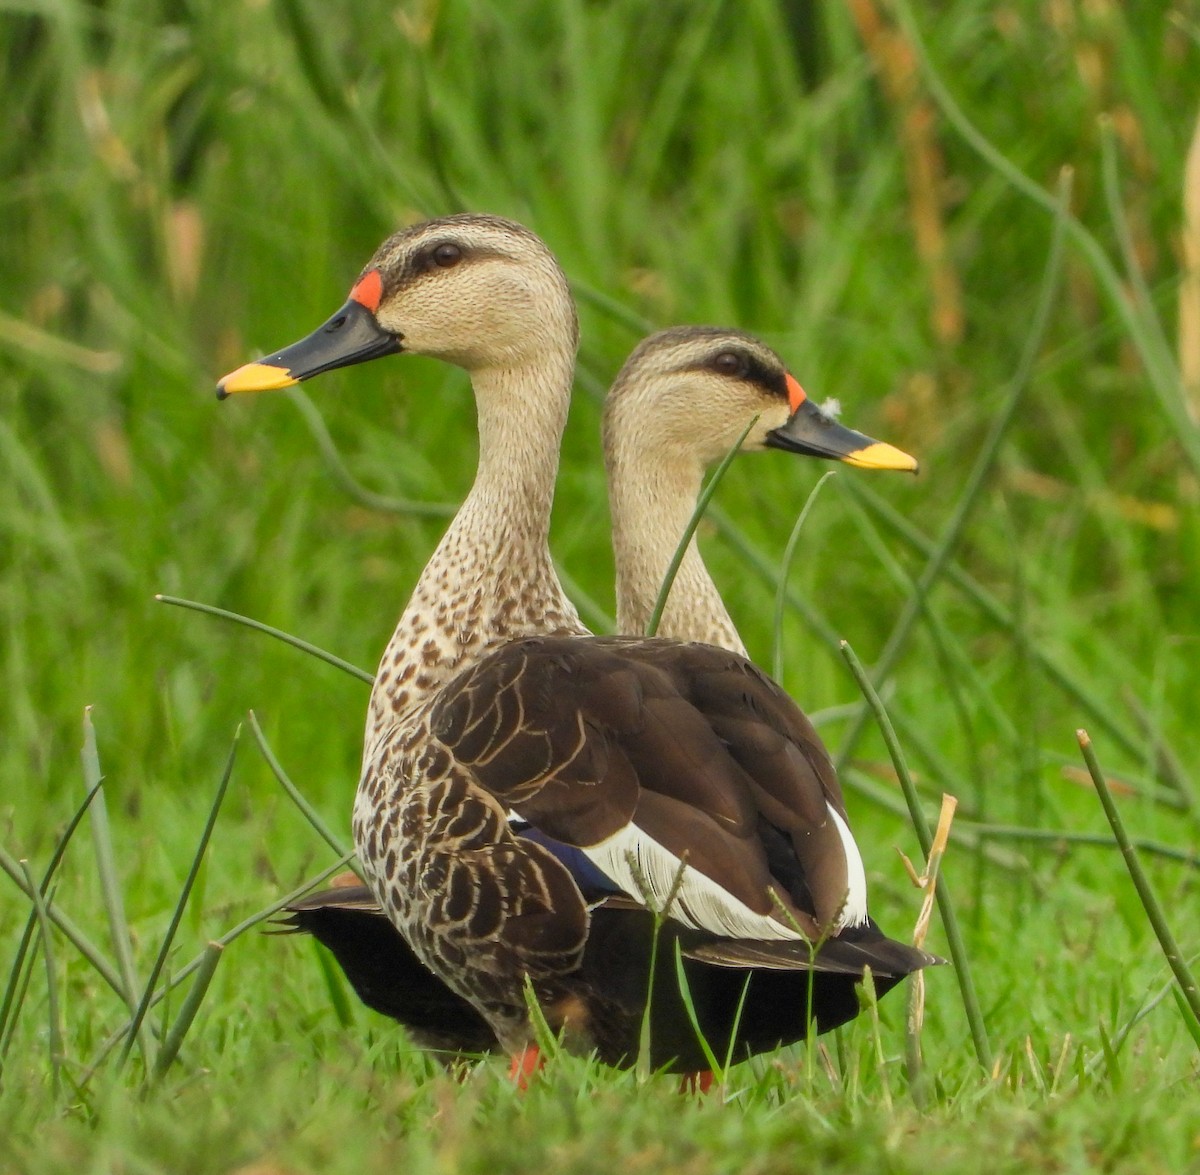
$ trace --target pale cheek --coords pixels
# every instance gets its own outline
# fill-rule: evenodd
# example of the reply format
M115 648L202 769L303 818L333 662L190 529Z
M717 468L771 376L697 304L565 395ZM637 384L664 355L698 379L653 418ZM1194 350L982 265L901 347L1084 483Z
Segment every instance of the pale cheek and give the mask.
M381 323L400 334L404 349L412 353L451 359L469 350L487 336L488 316L480 313L480 308L470 301L444 297L426 299L420 306L394 323Z

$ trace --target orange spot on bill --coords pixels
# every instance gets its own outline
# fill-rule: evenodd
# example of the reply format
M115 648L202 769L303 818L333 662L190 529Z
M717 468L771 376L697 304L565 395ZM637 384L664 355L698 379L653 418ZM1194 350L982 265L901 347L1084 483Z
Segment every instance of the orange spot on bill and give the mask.
M371 269L355 284L350 293L350 298L358 302L372 313L377 311L382 295L382 278L379 269Z
M785 373L785 379L788 392L790 409L794 413L807 398L806 394L799 383L790 373Z

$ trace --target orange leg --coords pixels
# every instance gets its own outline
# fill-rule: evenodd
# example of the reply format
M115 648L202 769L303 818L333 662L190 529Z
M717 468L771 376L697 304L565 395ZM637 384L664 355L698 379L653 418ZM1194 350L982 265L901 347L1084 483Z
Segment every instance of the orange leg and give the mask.
M542 1068L544 1063L537 1045L531 1043L520 1053L514 1055L511 1059L509 1076L518 1089L524 1091L528 1089L534 1075Z
M697 1093L707 1094L711 1089L714 1082L714 1073L710 1070L684 1073L680 1079L680 1093Z

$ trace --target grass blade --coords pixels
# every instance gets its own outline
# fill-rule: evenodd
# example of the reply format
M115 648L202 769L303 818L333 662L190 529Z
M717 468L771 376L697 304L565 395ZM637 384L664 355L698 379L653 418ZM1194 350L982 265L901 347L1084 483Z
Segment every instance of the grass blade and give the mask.
M239 624L270 636L335 667L369 685L373 684L374 676L346 661L306 641L261 622L218 607L164 594L156 594L154 598L158 602L183 608Z
M1199 1051L1200 1049L1200 1022L1190 1005L1178 987L1172 984L1171 991L1189 1034Z
M0 1040L0 1079L3 1078L4 1063L14 1038L19 1017L32 980L33 973L35 969L40 939L31 934L29 943L22 939L23 956L20 961L22 966L14 965L11 971L11 979L15 985L12 994L11 1005L12 1011L6 1034ZM32 931L36 932L38 925L36 907L31 910L32 920Z
M317 811L307 800L287 775L275 756L260 727L254 712L250 711L248 716L252 731L259 749L273 774L308 822L335 852L347 859L352 857L353 853L331 830Z
M75 924L68 916L52 906L47 911L47 917L56 926L113 990L116 994L124 999L124 991L120 975L99 950ZM30 888L20 865L6 850L0 847L0 869L7 873L29 900L34 901L34 888Z
M346 993L341 971L327 948L314 938L313 946L321 973L339 1026L344 1030L352 1029L355 1017L352 1004Z
M746 536L742 530L719 505L714 504L709 511L709 517L721 535L738 554L746 566L757 572L762 580L773 588L779 586L778 569ZM813 633L831 652L837 650L839 639L837 632L825 617L798 591L787 587L785 591L788 608L800 617Z
M546 1063L554 1060L559 1055L561 1042L549 1025L539 1001L530 976L526 974L524 978L523 995L536 1046L541 1058L537 1072ZM524 1082L533 1075L527 1075L517 1067L514 1058L514 1067L510 1075L519 1088L525 1088Z
M1131 1034L1134 1028L1146 1018L1169 997L1179 998L1177 985L1173 976L1167 983L1145 999L1132 1015L1126 1020L1112 1036L1108 1037L1101 1024L1099 1028L1101 1037L1108 1041L1114 1050L1118 1051ZM1077 1088L1082 1084L1084 1079L1093 1077L1107 1061L1106 1055L1094 1057L1083 1067L1082 1076L1075 1082ZM1193 957L1192 963L1197 962L1197 958Z
M736 442L722 460L700 494L693 513L676 549L663 580L653 611L647 625L646 635L652 637L656 635L666 603L683 558L709 502L746 438L759 418L757 414L748 424Z
M1105 705L1039 645L1031 644L1022 650L1059 689L1085 712L1135 760L1141 757L1143 749L1136 737L1124 727L1111 708ZM873 490L854 479L845 479L843 488L873 513L913 550L928 559L933 557L937 548L936 543L923 534L889 503ZM945 566L945 578L976 606L984 617L1018 640L1022 640L1022 629L1010 610L951 559Z
M674 958L676 975L683 1004L696 1037L710 1069L718 1083L724 1082L725 1068L718 1060L702 1030L684 967L681 943L677 937L674 942ZM731 1050L736 1037L737 1026L736 1022L731 1035Z
M349 852L341 855L337 861L281 898L235 925L216 940L223 946L227 946L247 931L269 918L343 869L353 861L354 854ZM177 981L188 976L199 962L197 958L176 977Z
M599 633L610 633L615 631L615 620L566 568L555 559L554 567L561 583L568 596L575 605L585 624L593 631Z
M177 1056L183 1041L207 993L217 966L222 956L224 948L220 942L209 942L196 969L196 976L181 1006L178 1014L163 1042L154 1070L154 1077L157 1081L164 1075Z
M870 1036L876 1069L881 1081L882 1103L890 1114L893 1106L886 1056L883 1047L881 1025L878 1008L878 999L873 977L870 967L865 967L862 982L857 988L860 1008L867 1011L870 1028Z
M936 899L958 981L962 1000L978 1061L983 1070L991 1072L992 1053L958 921L948 888L943 879L936 888ZM924 855L928 858L933 848L933 835L907 767L904 755L884 706L858 658L847 642L841 642L843 654L876 719L900 781L911 819Z
M139 1034L154 991L165 964L199 872L221 808L233 770L241 731L240 725L235 734L217 791L169 925L132 1020L132 1026L118 1062L119 1069L127 1058L134 1038Z
M292 902L310 891L344 868L352 856L346 855L267 907L249 916L214 941L221 948L227 947L244 933L268 919ZM208 953L207 949L187 964L152 995L148 1010L152 1009L172 991L204 966ZM113 1049L127 1037L132 1024L130 1020L108 1037L100 1047L80 1082L81 1087L87 1084Z
M304 419L335 482L349 497L365 507L379 512L405 514L420 517L452 517L459 508L453 503L427 502L394 498L376 493L362 486L350 471L337 448L320 412L307 395L300 388L290 388L286 394Z
M735 1061L735 1052L737 1035L743 1016L748 997L751 976L747 976L739 997L732 1023L729 1046L726 1051L723 1071L714 1069L714 1075L722 1084ZM806 996L807 1003L806 1012L811 1026L812 1020L812 1000L813 978L814 972L810 972Z
M934 903L940 866L948 844L950 827L958 803L953 796L945 795L943 799L938 823L922 876L918 879L924 894L913 937L913 946L924 948ZM908 1007L906 1021L906 1068L914 1103L923 1110L927 1102L921 1043L925 1002L925 971L918 971L910 978Z
M573 278L570 283L572 293L580 302L592 307L615 323L627 329L633 338L639 338L649 334L656 330L659 324L647 317L632 310L624 303L604 292L592 284Z
M1052 317L1063 264L1063 245L1071 185L1070 171L1064 169L1060 181L1053 232L1048 256L1032 318L1032 325L1005 400L995 417L952 513L933 552L920 575L875 665L873 679L877 685L887 678L894 667L934 585L942 575L977 503L1031 380L1034 367ZM840 770L851 757L868 721L869 709L864 707L846 735L835 758L835 764Z
M954 126L965 142L1010 184L1063 223L1067 233L1086 258L1114 310L1139 353L1152 386L1180 444L1194 469L1200 472L1200 431L1188 416L1180 391L1180 379L1169 352L1164 354L1157 344L1156 332L1149 331L1125 291L1124 281L1094 235L1076 218L1063 215L1061 202L1028 177L981 133L958 104L932 62L907 0L893 0L933 99L950 124Z
M18 993L21 972L34 931L38 923L38 912L35 904L27 920L10 973L4 996L0 1003L0 1073L12 1036L12 1031L5 1032L11 1015L13 1029L28 985L28 977ZM69 822L57 843L40 885L40 891L44 898L48 892L51 882L73 836L101 785L98 783L89 791Z
M1131 689L1126 689L1123 693L1125 703L1132 713L1136 723L1150 745L1154 773L1161 782L1175 789L1191 812L1200 811L1200 791L1190 775L1156 723L1151 713Z
M61 1071L64 1055L62 1026L55 967L55 957L46 902L34 879L32 871L27 860L22 860L20 864L33 901L37 916L47 979L47 992L49 1027L48 1040L54 1092L57 1098L61 1082Z
M642 905L652 913L654 925L650 951L645 1005L642 1014L639 1036L639 1048L634 1069L639 1085L648 1080L651 1073L651 1053L653 998L654 985L657 974L661 930L668 913L672 908L682 886L686 871L686 860L681 860L670 888L660 908L655 899L654 891L636 855L631 851L626 853L626 858L639 892Z
M772 676L778 681L782 679L784 669L783 662L783 617L787 596L787 582L803 526L823 486L836 474L836 470L829 470L822 475L809 494L793 526L781 560L774 603Z
M136 993L139 989L133 962L132 947L111 837L94 729L90 706L84 710L84 740L82 759L86 786L97 793L89 809L98 874L124 999L131 1012L137 1009ZM150 1033L143 1029L138 1035L147 1067L153 1064L155 1045Z
M1153 348L1165 371L1171 371L1174 365L1171 348L1158 317L1137 256L1137 248L1122 201L1115 131L1111 114L1100 114L1098 122L1101 151L1101 175L1105 201L1124 267L1128 288L1132 293L1132 312L1136 313L1146 346Z
M1113 841L1111 835L1053 828L1038 828L964 821L959 826L960 830L973 832L982 840L1010 840L1033 843L1111 848ZM1200 868L1200 855L1162 842L1141 837L1131 837L1130 842L1139 852L1184 864L1193 869Z
M1164 911L1142 866L1136 849L1129 836L1097 759L1089 736L1085 730L1078 730L1076 736L1100 801L1137 893L1181 992L1195 1018L1200 1019L1200 990L1168 924Z

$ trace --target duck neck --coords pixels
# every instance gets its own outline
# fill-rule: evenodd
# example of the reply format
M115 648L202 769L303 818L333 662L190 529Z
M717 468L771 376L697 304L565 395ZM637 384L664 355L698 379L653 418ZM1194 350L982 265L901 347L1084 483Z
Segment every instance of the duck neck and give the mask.
M617 626L620 633L644 635L676 548L691 519L702 484L704 468L697 460L661 452L636 452L627 448L621 453L610 452L607 459L616 571ZM704 563L693 534L679 568L662 615L657 635L675 639L710 643L744 654L744 646Z
M378 734L410 715L455 674L499 643L529 635L585 631L561 586L549 555L548 534L559 450L569 403L574 355L568 354L546 363L477 369L472 377L479 413L479 463L474 485L423 572L380 662L369 707L366 745L369 752Z

